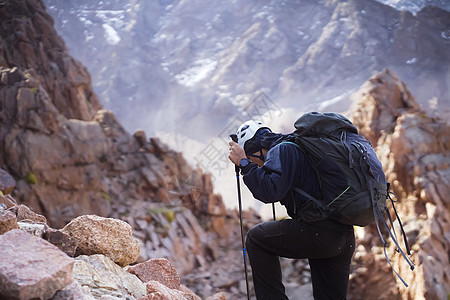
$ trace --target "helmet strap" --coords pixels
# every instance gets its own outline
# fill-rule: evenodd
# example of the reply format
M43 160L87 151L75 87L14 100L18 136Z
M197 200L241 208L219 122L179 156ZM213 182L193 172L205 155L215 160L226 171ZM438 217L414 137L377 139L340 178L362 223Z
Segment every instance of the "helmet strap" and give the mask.
M259 150L259 155L250 154L247 156L252 157L254 157L259 159L264 162L265 160L265 158L262 152L262 149Z

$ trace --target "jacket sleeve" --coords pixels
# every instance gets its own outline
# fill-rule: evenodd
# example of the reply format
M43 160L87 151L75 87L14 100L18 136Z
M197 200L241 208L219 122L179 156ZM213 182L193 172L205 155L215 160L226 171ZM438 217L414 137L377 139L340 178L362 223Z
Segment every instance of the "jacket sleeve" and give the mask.
M243 170L244 175L243 178L244 182L255 198L265 203L277 202L284 198L294 185L299 177L299 168L300 156L299 151L296 146L286 143L281 143L269 150L267 154L265 163L262 167L258 168L255 164L251 164Z

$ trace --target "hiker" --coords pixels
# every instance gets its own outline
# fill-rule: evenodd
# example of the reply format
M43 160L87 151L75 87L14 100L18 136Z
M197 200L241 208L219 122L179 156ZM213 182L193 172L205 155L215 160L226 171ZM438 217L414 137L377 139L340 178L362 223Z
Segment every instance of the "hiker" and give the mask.
M279 257L299 259L308 259L310 265L314 299L346 299L351 260L355 246L355 239L352 225L345 225L329 219L312 222L303 221L299 216L298 204L305 200L302 194L294 192L294 188L299 188L308 194L319 199L321 194L319 181L304 151L297 145L288 141L292 136L275 133L258 121L248 121L240 126L237 133L238 142L229 142L230 148L229 159L240 168L244 182L255 198L265 203L271 203L280 202L286 209L291 219L264 222L255 226L248 231L246 239L246 247L252 271L255 291L257 300L268 300L287 299L283 283Z

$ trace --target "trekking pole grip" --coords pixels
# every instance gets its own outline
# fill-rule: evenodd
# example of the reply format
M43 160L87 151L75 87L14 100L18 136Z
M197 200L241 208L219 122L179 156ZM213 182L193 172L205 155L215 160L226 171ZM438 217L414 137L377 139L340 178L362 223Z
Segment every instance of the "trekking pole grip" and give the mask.
M230 137L232 140L233 141L237 143L238 143L238 139L236 134L231 134ZM236 174L239 174L239 166L235 165L235 170Z

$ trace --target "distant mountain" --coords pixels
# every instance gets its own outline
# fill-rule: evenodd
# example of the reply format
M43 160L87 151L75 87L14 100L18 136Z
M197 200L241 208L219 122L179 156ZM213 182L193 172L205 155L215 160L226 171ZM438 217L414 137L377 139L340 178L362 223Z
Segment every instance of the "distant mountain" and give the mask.
M444 10L450 11L450 2L447 0L376 0L379 2L384 4L389 5L399 10L408 10L414 14L422 9L427 6L433 6L438 7Z
M229 1L162 0L158 1L131 0L75 1L43 0L55 21L55 26L66 42L71 54L85 64L91 73L94 87L104 106L112 110L129 131L142 128L152 134L161 131L175 132L206 142L206 137L216 136L231 122L252 117L245 114L249 104L262 95L274 106L300 113L306 110L327 110L346 111L350 102L347 95L375 73L385 68L393 70L406 82L419 102L428 112L446 115L450 108L450 14L448 1L381 1L394 7L371 0L338 1L330 0L249 1L245 0ZM283 122L291 126L294 120L286 117ZM399 11L393 7L410 10Z

